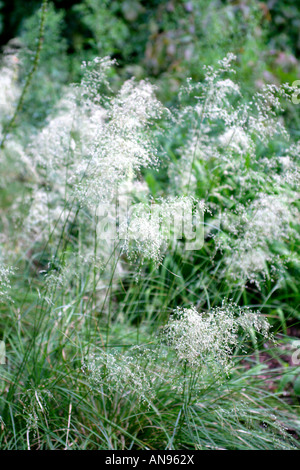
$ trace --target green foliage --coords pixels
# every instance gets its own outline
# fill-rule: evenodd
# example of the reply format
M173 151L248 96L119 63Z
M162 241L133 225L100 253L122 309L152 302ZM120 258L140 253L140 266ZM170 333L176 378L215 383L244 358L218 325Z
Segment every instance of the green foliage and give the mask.
M49 4L39 61L27 93L1 149L0 204L0 334L6 346L7 367L0 367L0 447L4 449L234 449L299 449L299 365L293 360L296 342L287 335L299 335L299 234L297 190L299 147L299 106L288 103L291 88L263 84L298 79L298 6L290 2L150 0L84 0L70 3L56 0ZM12 116L32 67L40 21L40 2L15 1L15 18L2 8L20 41L8 44L4 52L0 79L6 92L1 95L0 138ZM202 204L204 216L204 245L196 250L186 250L184 236L181 240L164 239L144 210L154 205L174 219L183 207L192 207L194 218L196 203ZM128 217L130 223L140 219L137 239L120 246L119 240L109 245L109 226L103 226L99 202L110 203L115 208L125 200L116 198L115 187L122 194L130 194L140 210Z
M40 57L38 70L34 76L30 89L30 93L26 99L23 110L24 115L23 117L26 121L41 125L47 116L52 105L58 100L61 95L63 85L68 82L69 74L69 59L67 55L67 42L62 36L62 31L64 15L63 11L56 12L52 3L48 4L42 47ZM21 79L26 76L31 65L36 46L36 39L40 18L40 9L33 16L25 20L23 24L23 30L21 39L23 47L20 55L21 67L20 75Z
M120 14L122 13L122 4L125 2L119 1L111 2L104 0L85 0L72 8L82 18L82 22L91 33L92 37L86 38L74 37L75 49L82 53L82 49L89 46L95 55L102 56L113 56L122 54L124 46L129 42L130 32L128 26Z
M299 17L300 9L299 4L291 0L279 0L275 2L270 2L270 12L272 19L269 36L271 36L272 46L281 50L284 52L288 51L298 57L300 52L300 35L299 31L300 21Z

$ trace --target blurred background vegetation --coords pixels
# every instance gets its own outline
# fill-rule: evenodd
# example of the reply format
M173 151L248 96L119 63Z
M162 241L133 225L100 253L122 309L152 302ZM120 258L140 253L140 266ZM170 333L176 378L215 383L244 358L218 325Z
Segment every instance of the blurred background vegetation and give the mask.
M238 56L238 73L245 92L250 94L265 81L278 84L286 81L291 83L299 77L300 35L300 4L292 0L270 0L263 2L248 0L194 0L190 1L178 0L80 0L54 0L49 4L40 65L23 110L30 122L41 125L54 103L61 95L64 84L80 80L80 62L99 56L110 56L118 60L119 67L115 82L134 76L140 79L146 77L159 84L159 98L167 105L172 104L180 86L187 76L199 81L203 76L203 65L213 65L229 51ZM27 75L36 45L41 1L1 0L0 5L0 46L9 49L21 49L19 69L21 80Z

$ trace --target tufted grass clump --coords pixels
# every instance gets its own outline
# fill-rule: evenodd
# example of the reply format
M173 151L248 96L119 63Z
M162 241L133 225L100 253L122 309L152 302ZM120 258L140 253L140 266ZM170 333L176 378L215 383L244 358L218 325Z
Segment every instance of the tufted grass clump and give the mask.
M188 79L178 96L178 108L167 109L156 97L156 88L147 80L128 79L116 90L109 80L116 61L106 57L83 63L81 82L69 86L42 126L27 133L13 131L7 136L0 155L7 172L1 176L1 186L6 188L5 207L1 209L0 270L1 334L7 350L6 366L0 368L0 446L4 449L267 449L299 449L299 428L297 395L289 389L288 401L279 382L287 363L294 378L300 369L281 358L280 343L275 344L278 314L286 328L287 303L292 310L297 303L298 243L297 164L299 141L291 142L282 116L284 103L288 105L291 87L266 85L249 100L243 96L234 69L235 55L229 54L215 67L205 67L205 78L200 84ZM6 114L12 113L20 92L16 82L2 103ZM14 76L5 64L1 81L11 84ZM8 118L1 117L0 134ZM275 357L279 368L271 368Z

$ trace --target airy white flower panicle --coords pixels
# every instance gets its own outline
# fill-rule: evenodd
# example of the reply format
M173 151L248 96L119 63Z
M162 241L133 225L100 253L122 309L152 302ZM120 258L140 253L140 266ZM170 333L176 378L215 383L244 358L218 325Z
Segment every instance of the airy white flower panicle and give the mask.
M116 126L121 131L125 133L132 131L136 131L147 128L147 126L151 121L161 117L163 110L162 104L156 99L154 92L156 88L148 82L143 80L138 82L132 78L124 83L117 96L111 101L111 105L109 111L110 122L113 127Z
M254 95L253 100L250 104L245 107L245 112L247 109L247 127L250 135L253 134L256 138L265 143L276 134L283 134L288 140L289 136L282 122L278 118L278 113L283 111L281 100L283 97L290 102L290 94L292 89L286 84L279 87L275 85L266 84L262 89L262 90Z
M234 72L231 64L236 58L231 54L219 63L219 68L205 67L206 75L203 82L194 84L189 80L179 96L184 96L184 91L193 96L195 104L182 107L174 118L177 128L182 128L187 138L183 139L184 145L177 152L179 157L177 162L170 164L169 174L175 181L178 188L193 194L196 188L195 179L195 173L203 171L206 164L211 162L226 175L231 175L236 182L245 177L245 172L249 172L246 178L255 177L255 168L252 172L252 166L258 164L257 150L262 144L266 146L277 134L288 140L288 134L278 115L282 110L281 101L290 101L291 89L287 84L277 87L273 85L266 85L252 97L251 101L244 100L238 84L225 76ZM189 127L185 126L188 121Z
M224 74L234 74L235 71L231 64L237 59L233 54L228 54L223 60L219 61L218 68L215 69L210 66L204 66L205 74L204 82L200 83L194 84L189 80L188 85L187 92L190 93L194 90L200 92L200 96L196 96L196 103L194 110L197 120L200 125L206 120L214 121L219 120L223 120L226 125L230 125L236 117L236 112L231 103L232 97L240 96L241 92L238 84L234 82L229 78L224 78Z
M106 110L106 118L103 124L99 123L98 128L89 141L89 152L79 165L76 171L75 188L76 193L81 202L90 205L100 201L112 199L115 194L117 186L132 174L137 174L141 168L153 167L157 165L158 160L156 143L150 133L150 128L153 121L162 115L162 107L155 97L153 86L144 81L137 83L131 80L125 83L115 98L110 100Z
M66 165L73 165L73 157L72 152L74 145L74 136L78 130L79 125L77 108L74 98L74 90L66 90L64 98L60 100L56 107L56 111L55 115L48 119L47 123L39 133L34 138L28 147L27 152L31 161L43 177L51 181L55 181L58 176L60 180L59 183L65 185L65 178L64 174Z
M247 205L239 204L235 210L225 210L222 215L222 230L216 237L217 245L221 250L225 250L224 257L226 267L224 275L228 273L234 278L243 282L249 281L256 284L259 289L261 278L270 278L276 271L284 268L284 261L274 249L274 244L283 244L292 239L299 239L296 229L291 225L299 219L299 210L292 204L296 201L288 196L260 194L256 199Z
M233 153L242 156L249 152L253 153L253 143L245 131L241 126L232 126L225 131L221 136L220 134L219 140L221 147L229 151L230 155Z
M49 413L48 402L49 400L53 400L54 398L51 392L44 388L39 388L35 389L27 389L25 393L22 394L23 411L26 422L27 429L28 431L32 430L35 434L38 430L39 424L41 423L47 422L47 417Z
M4 63L0 69L0 138L2 131L3 120L10 118L14 111L15 105L20 94L20 89L17 82L17 68L18 60L16 56L7 56Z
M208 313L199 313L195 307L185 308L177 308L164 328L162 339L174 350L179 361L193 368L197 369L222 370L227 373L230 369L235 348L239 345L239 329L242 328L248 335L252 329L263 334L266 338L269 337L269 324L263 316L248 309L243 309L235 304L223 302L222 307L213 308Z
M300 139L299 141L291 145L287 151L286 149L285 155L279 157L276 163L280 165L282 171L278 174L274 173L274 178L278 185L286 184L298 191L299 191L300 187L300 171L299 167L300 159Z
M63 200L60 194L53 191L47 191L44 189L37 189L31 198L28 198L29 211L27 216L24 221L25 236L30 236L31 242L34 238L35 241L46 241L50 238L60 236L63 227L68 218L70 218L70 211L63 204Z
M177 197L170 196L164 199L162 198L151 204L137 204L133 207L128 220L125 221L125 227L121 227L124 237L123 250L127 252L129 259L134 260L140 259L141 263L145 260L153 260L157 267L161 262L165 252L169 245L175 244L177 240L187 239L189 241L202 234L201 218L206 210L206 207L202 201L197 201L192 197L185 196Z
M91 61L83 61L81 67L83 74L79 89L79 94L81 103L83 106L90 107L91 103L100 104L105 103L106 97L101 92L103 86L107 91L112 91L109 83L108 75L114 65L117 64L117 61L107 56L105 57L96 57Z
M156 166L158 162L157 142L152 127L153 122L162 116L164 109L155 96L155 88L147 81L136 82L132 79L124 83L118 93L114 96L109 88L108 73L114 62L106 58L98 59L83 65L84 75L80 85L71 87L58 105L56 114L34 140L28 149L38 167L47 171L41 171L44 178L69 189L77 198L82 205L93 206L101 202L111 200L115 195L117 186L131 174L137 174L142 167Z
M0 262L0 302L7 301L5 300L10 300L9 293L9 291L11 287L10 281L10 277L14 272L12 268L7 266L1 263L1 259Z
M166 239L162 229L162 220L159 211L151 211L151 208L146 206L143 204L139 204L134 207L134 212L127 228L126 226L125 239L123 245L123 249L131 260L136 261L140 255L142 260L147 259L153 260L158 266L161 262L163 257L163 252L166 247Z
M137 355L133 350L133 356L130 352L122 354L115 351L110 352L102 351L96 354L90 354L89 359L83 362L82 371L87 375L92 390L102 393L108 389L111 398L118 394L120 398L133 397L139 402L149 402L153 396L153 388L151 380L151 375L145 363L144 352L139 355L139 348L136 346Z

